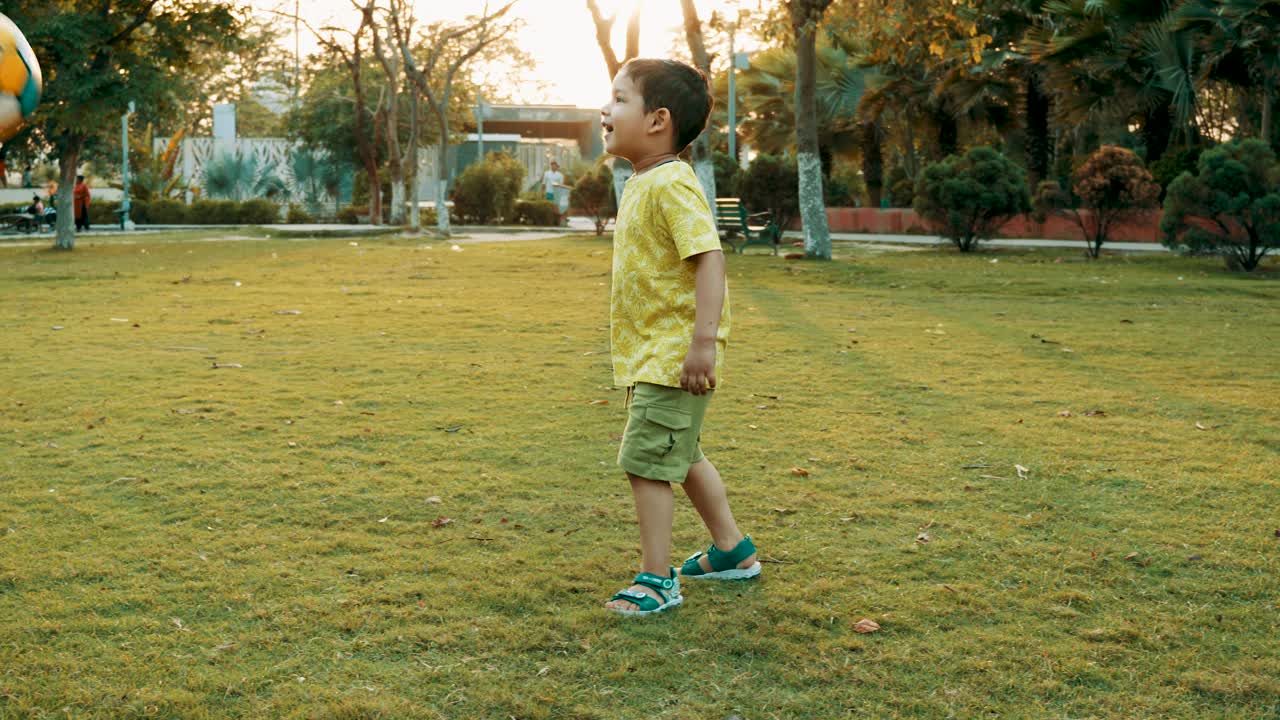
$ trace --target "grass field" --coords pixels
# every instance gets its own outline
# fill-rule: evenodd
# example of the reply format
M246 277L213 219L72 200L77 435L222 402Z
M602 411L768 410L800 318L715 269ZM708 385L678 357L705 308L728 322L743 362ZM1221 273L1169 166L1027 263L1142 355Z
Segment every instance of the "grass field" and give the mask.
M734 321L726 375L707 419L702 445L724 475L741 525L760 545L766 572L752 585L686 587L686 605L665 616L636 620L606 614L599 605L635 574L637 543L629 489L614 465L624 392L611 386L607 322L610 245L596 238L460 245L409 238L219 242L210 234L153 238L136 245L82 243L73 253L0 246L0 718L818 718L1280 718L1280 312L1280 267L1253 277L1228 274L1217 260L1143 256L1084 261L1078 252L882 252L841 248L827 265L755 255L728 258ZM707 545L695 514L679 494L673 562ZM852 630L865 617L882 627L869 635Z

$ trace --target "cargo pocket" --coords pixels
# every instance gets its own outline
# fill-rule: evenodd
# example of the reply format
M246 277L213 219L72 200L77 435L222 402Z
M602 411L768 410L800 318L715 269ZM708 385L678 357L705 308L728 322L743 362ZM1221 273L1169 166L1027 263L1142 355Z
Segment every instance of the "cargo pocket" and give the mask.
M683 432L691 426L692 422L691 413L681 409L655 405L651 405L643 408L644 419L652 425L652 432L648 434L653 443L648 449L657 457L664 458L670 454L676 447Z

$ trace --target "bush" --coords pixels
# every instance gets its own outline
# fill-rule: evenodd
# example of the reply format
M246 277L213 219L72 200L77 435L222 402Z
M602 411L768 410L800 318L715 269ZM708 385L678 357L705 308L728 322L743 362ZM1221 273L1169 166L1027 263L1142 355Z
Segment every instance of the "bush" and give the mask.
M464 222L487 224L514 221L516 200L519 195L525 171L523 165L507 152L491 152L486 155L483 161L468 166L457 179L453 192L454 210Z
M582 174L571 190L570 205L587 213L594 220L597 236L602 235L609 219L616 216L616 202L612 171L609 165L600 162L592 171Z
M1250 271L1255 269L1269 250L1280 247L1280 165L1272 148L1265 141L1251 139L1225 144L1204 152L1198 160L1198 173L1183 172L1167 189L1161 226L1165 236L1165 244L1172 247L1183 241L1194 252L1212 251L1223 255L1229 268Z
M794 158L784 158L760 153L754 159L749 167L739 173L736 183L743 203L751 213L768 211L778 229L786 229L799 212L798 179L797 165Z
M543 199L537 200L516 200L514 215L514 223L522 225L545 226L558 226L560 221L558 207L554 202Z
M279 206L270 200L262 199L251 199L239 204L237 211L238 223L257 225L277 223L279 219Z
M951 156L926 168L915 186L914 208L922 217L942 227L944 235L953 241L963 253L975 249L980 240L994 237L998 229L1012 217L1030 210L1030 200L1023 169L994 149L984 146L971 149L963 156Z
M1037 218L1057 214L1069 217L1076 223L1086 243L1088 257L1097 259L1112 227L1144 209L1155 207L1160 189L1135 152L1116 146L1102 146L1073 174L1072 195L1067 195L1056 181L1043 181L1037 189L1035 201ZM1087 216L1081 210L1089 211Z
M1195 173L1198 161L1205 148L1197 146L1185 148L1171 149L1167 151L1155 162L1151 164L1149 168L1152 178L1161 187L1160 200L1163 201L1166 190L1173 181L1184 172Z
M186 224L190 222L189 215L189 208L183 201L168 198L149 201L148 223L153 224Z
M289 224L309 224L314 222L313 216L309 213L300 205L292 202L288 207L285 222Z
M896 165L891 170L886 182L891 208L908 208L913 207L916 190L916 180L910 177L903 165Z
M729 198L737 197L736 179L740 168L736 161L726 153L715 151L712 156L717 197Z
M343 224L355 224L359 223L361 217L368 217L369 211L368 206L349 205L337 211L337 222Z
M237 202L228 200L210 200L203 199L195 201L190 207L189 212L190 221L194 224L238 224L240 216Z
M839 164L831 170L829 181L824 183L824 189L831 188L826 191L828 207L835 207L862 206L866 191L865 184L858 168L850 164Z

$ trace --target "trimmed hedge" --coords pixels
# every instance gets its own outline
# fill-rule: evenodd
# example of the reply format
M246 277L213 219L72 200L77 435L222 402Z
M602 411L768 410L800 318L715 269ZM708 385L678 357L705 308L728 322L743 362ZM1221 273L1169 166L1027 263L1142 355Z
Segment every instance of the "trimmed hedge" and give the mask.
M516 224L538 226L557 226L559 222L558 206L553 202L545 199L539 200L517 200L515 204L515 211L514 220Z
M130 219L139 225L218 224L247 224L251 225L272 224L279 222L279 206L272 201L261 199L239 202L224 200L199 200L190 205L175 199L160 199L148 201L131 200ZM96 201L90 204L90 222L94 225L116 225L119 221L117 213L119 202Z

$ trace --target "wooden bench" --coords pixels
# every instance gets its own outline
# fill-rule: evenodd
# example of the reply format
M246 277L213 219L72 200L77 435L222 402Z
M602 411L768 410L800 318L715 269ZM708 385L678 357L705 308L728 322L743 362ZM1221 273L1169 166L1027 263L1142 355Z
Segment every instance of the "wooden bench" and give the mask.
M748 246L757 245L770 247L776 256L781 234L768 212L749 214L739 198L716 198L716 220L722 234L722 242L728 243L735 252L741 254ZM735 238L741 238L741 245L735 244Z

